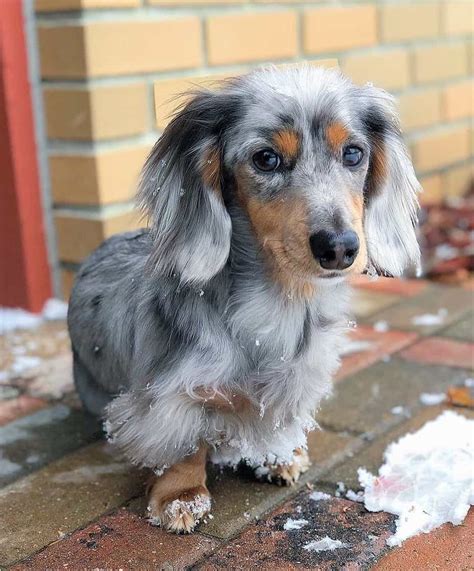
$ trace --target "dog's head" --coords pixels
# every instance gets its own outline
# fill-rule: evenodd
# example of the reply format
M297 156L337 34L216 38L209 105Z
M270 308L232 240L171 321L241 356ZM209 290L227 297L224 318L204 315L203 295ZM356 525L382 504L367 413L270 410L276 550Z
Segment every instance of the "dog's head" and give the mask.
M397 275L419 263L419 250L415 234L418 184L402 138L393 100L386 92L371 86L357 87L336 71L306 67L260 70L227 82L218 91L202 90L192 95L174 117L152 151L143 172L138 199L149 215L155 245L153 262L160 272L176 272L184 283L205 283L220 271L229 257L232 224L227 205L230 198L244 213L274 277L286 286L363 271L371 264L381 273Z

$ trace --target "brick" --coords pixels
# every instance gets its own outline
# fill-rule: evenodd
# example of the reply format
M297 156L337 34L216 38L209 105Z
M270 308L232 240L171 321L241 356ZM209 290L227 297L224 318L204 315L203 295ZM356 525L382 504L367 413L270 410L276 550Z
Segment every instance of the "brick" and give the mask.
M456 0L458 1L445 2L443 6L444 16L443 21L445 34L453 36L456 35L466 35L474 32L474 8L472 2L469 0Z
M147 4L152 5L159 6L182 7L183 5L190 6L222 5L228 5L245 4L249 3L249 0L183 0L146 0Z
M442 176L444 192L449 196L464 196L469 190L474 180L474 163L471 158L471 163L450 169Z
M393 356L389 362L380 362L335 384L333 396L322 404L320 412L316 415L316 419L323 426L335 431L349 430L353 433L378 433L401 421L399 416L393 415L391 409L397 406L403 406L413 411L420 407L419 397L422 392L436 393L446 391L450 386L463 383L469 375L469 371L452 367L423 365Z
M360 289L356 289L353 296L352 309L357 318L365 318L390 306L396 303L400 300L400 296L386 293L378 293L375 296L372 292Z
M441 120L441 95L438 89L425 89L404 94L399 97L399 107L402 126L405 131L409 131L422 128L439 123Z
M419 47L413 51L414 65L414 79L417 84L427 83L450 79L468 74L468 56L466 46L462 43L457 43L441 43L436 45Z
M428 282L420 279L410 279L379 277L373 279L365 275L362 275L352 280L352 285L358 288L374 292L405 297L412 297L419 294L426 289Z
M395 42L436 37L439 32L440 20L439 7L437 3L421 4L385 5L380 8L380 15L381 37L384 42Z
M422 187L423 191L420 195L420 201L421 205L425 206L426 205L439 204L443 201L444 195L445 187L442 182L442 176L438 174L427 176L420 178L420 183Z
M474 344L474 313L471 312L465 317L459 321L453 324L449 327L443 330L440 334L444 337L452 338L463 341L468 341Z
M69 299L75 277L76 272L72 270L63 268L60 272L61 283L63 299L67 301Z
M122 568L133 569L186 569L218 546L219 542L214 539L197 534L180 536L171 534L151 525L144 519L121 508L116 513L103 517L82 530L77 531L62 541L57 541L35 556L13 567L12 570L18 571L28 569L118 569Z
M55 541L63 534L67 534L98 518L104 513L120 506L144 489L144 474L113 457L104 443L96 443L63 457L30 475L0 490L0 512L2 516L2 543L0 547L0 565L6 566L26 557Z
M394 516L384 513L368 513L362 504L342 499L315 501L310 499L310 492L305 490L247 530L217 551L210 558L193 568L206 571L228 569L256 569L282 571L302 569L368 569L380 554L386 550L386 541L394 530ZM315 540L327 536L338 539L351 547L321 552L306 550L303 546ZM289 518L305 520L309 523L298 530L287 531L283 528Z
M80 215L56 214L54 219L58 244L58 255L61 261L74 262L79 263L98 246L105 239L116 233L123 232L135 229L139 227L138 220L138 213L131 211L120 215L104 217L95 219Z
M267 482L256 481L253 473L249 470L242 469L240 473L229 470L222 472L216 470L210 473L209 486L213 499L213 519L201 524L200 531L209 535L220 538L227 539L233 536L254 520L283 501L308 482L330 469L349 454L355 439L346 435L338 435L325 431L316 431L309 434L308 441L309 453L312 463L311 468L300 479L296 486L292 488L278 486Z
M373 441L367 446L359 450L357 454L339 465L329 472L316 483L316 487L322 487L332 489L336 487L337 482L343 482L348 489L359 490L360 488L357 473L358 467L364 467L373 474L377 474L379 469L383 463L383 458L384 452L388 445L396 441L401 437L409 433L415 432L421 428L425 423L435 419L441 414L445 407L437 406L424 407L419 409L414 416L404 420L390 430ZM463 409L457 409L458 412Z
M339 51L359 47L365 47L375 45L377 41L376 22L376 7L371 5L360 5L345 7L326 7L308 10L304 12L303 28L304 40L304 49L306 53L314 54Z
M472 547L474 543L474 509L471 509L462 525L454 526L450 524L446 524L428 534L421 534L405 541L403 545L384 556L372 570L376 571L398 571L402 569L450 569L467 570L473 568L474 554Z
M101 140L129 136L143 133L148 130L148 107L147 86L143 83L115 86L103 86L87 88L74 88L62 89L46 87L43 92L48 137L55 139L84 140Z
M77 78L107 76L191 68L201 65L201 36L200 23L198 17L185 17L180 18L152 21L119 21L111 22L101 21L78 25L39 26L38 31L41 67L41 73L44 78Z
M474 368L474 344L450 340L439 337L431 337L422 340L401 352L400 355L404 359L421 363L445 365L452 367L458 367L466 369Z
M393 49L380 52L362 55L350 55L344 58L341 65L342 71L351 77L354 82L361 84L368 82L372 82L377 86L390 90L396 90L406 88L410 81L409 62L408 53L402 49Z
M462 81L458 83L449 85L443 89L443 108L444 118L449 121L453 121L474 116L474 80Z
M0 472L0 485L3 486L33 471L62 456L96 440L101 435L101 427L98 421L83 413L72 410L62 404L53 407L49 407L18 419L0 428L0 434L2 465ZM53 441L55 446L50 446Z
M181 98L177 101L177 97L189 90L197 89L195 87L204 87L209 89L218 88L219 82L220 81L229 77L240 75L241 69L239 72L222 74L216 74L157 80L154 84L154 94L156 125L161 130L165 128L171 115L179 103L181 103ZM316 67L333 68L338 67L337 59L326 59L308 60L307 63ZM293 64L282 64L277 67L285 67Z
M439 331L462 318L470 309L472 302L472 294L459 288L430 285L426 290L419 295L405 300L400 304L383 310L369 318L370 323L380 320L386 320L392 329L408 330L415 331L424 335L434 334ZM440 319L440 323L429 326L423 325L414 325L413 318L426 314L437 314L440 309L445 309L448 313Z
M69 154L57 155L52 155L49 162L53 200L56 204L83 205L103 205L131 200L135 196L139 173L150 150L150 146L133 146L110 151L99 151L92 155Z
M120 8L127 8L138 7L140 4L140 0L36 0L35 4L35 8L37 12L73 11L87 9L98 9L105 8L109 9Z
M0 427L33 413L47 406L47 402L43 399L32 397L28 395L22 395L8 400L0 400Z
M470 155L470 150L469 129L466 127L449 127L434 133L430 133L416 139L413 145L413 150L415 166L418 171L427 171L448 166L451 164L467 159Z
M349 338L352 342L369 344L365 349L350 354L343 357L341 367L337 373L336 380L340 380L370 366L380 360L387 357L414 342L417 338L417 334L398 331L379 332L368 326L358 326L358 328L350 332Z
M215 83L230 76L228 74L217 74L213 75L197 76L159 80L154 83L154 95L156 124L159 129L165 129L170 117L177 106L182 102L182 98L178 97L187 91L196 89L197 86L211 89L216 85Z
M289 11L275 12L227 14L210 16L207 21L207 38L208 60L210 65L217 65L277 59L290 58L297 55L297 17L296 13Z

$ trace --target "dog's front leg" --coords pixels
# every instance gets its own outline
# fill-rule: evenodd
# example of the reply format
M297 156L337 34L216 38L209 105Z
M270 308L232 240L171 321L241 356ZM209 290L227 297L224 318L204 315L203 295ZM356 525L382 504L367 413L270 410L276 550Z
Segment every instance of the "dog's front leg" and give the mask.
M301 475L307 471L311 464L307 450L303 448L297 448L294 453L293 462L281 464L279 463L273 463L268 462L261 467L257 468L256 473L257 477L262 478L267 478L269 481L287 485L294 485L299 479Z
M167 469L162 475L157 477L153 484L150 494L148 510L150 514L150 521L156 525L160 525L169 531L177 533L190 533L204 516L209 513L211 506L211 497L206 485L206 470L207 446L201 444L198 451Z

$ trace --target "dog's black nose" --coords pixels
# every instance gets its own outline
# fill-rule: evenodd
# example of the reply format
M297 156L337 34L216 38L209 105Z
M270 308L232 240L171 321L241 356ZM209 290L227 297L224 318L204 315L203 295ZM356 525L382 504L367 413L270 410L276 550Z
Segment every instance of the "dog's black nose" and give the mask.
M359 249L359 240L357 234L353 231L346 231L339 234L325 231L320 231L310 237L310 244L313 255L319 262L322 268L330 270L342 270L351 266L356 259Z

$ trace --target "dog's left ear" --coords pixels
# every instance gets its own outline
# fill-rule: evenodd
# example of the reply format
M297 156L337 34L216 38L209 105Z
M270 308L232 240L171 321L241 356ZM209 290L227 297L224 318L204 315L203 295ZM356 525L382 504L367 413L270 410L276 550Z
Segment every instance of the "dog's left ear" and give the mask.
M237 106L231 95L202 89L190 96L168 125L148 157L142 172L138 195L139 205L148 217L153 241L153 251L150 261L154 270L166 275L174 274L185 284L204 284L222 269L228 259L230 247L231 221L222 198L222 167L225 132L233 122Z
M398 115L393 98L384 91L370 86L362 87L364 107L362 118L369 138L371 149L370 163L365 186L365 231L367 240L369 260L379 273L395 276L401 275L405 270L418 270L420 259L420 251L416 236L418 201L417 195L420 189L409 154L402 137Z

